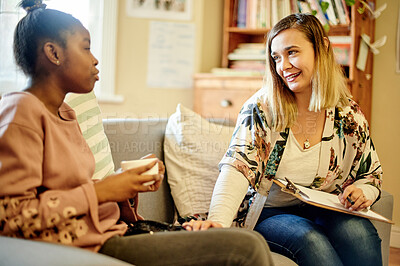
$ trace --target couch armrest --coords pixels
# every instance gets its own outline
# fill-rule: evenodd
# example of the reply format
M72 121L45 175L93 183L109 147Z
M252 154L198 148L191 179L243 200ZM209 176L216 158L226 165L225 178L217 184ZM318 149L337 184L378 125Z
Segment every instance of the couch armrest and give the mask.
M0 236L0 259L1 265L82 265L102 265L123 266L132 265L116 259L102 254L92 252L79 248L63 245L30 240L7 237Z
M391 228L391 224L386 223L372 220L372 222L377 230L379 235L382 240L381 247L382 245L382 253L383 265L388 265L389 253L390 240ZM380 214L389 219L392 219L393 209L393 195L387 192L382 190L381 197L370 209Z

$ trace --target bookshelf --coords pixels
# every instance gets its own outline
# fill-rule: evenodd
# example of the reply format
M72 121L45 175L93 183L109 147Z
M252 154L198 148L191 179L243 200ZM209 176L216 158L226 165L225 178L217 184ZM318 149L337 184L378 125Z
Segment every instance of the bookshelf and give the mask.
M353 97L360 105L366 117L370 122L371 112L371 105L373 56L370 50L368 53L365 71L358 70L356 66L361 38L361 34L367 34L374 42L375 22L370 16L368 11L361 14L356 10L363 5L357 0L355 5L350 8L347 6L349 23L347 24L330 25L328 35L331 36L347 36L350 40L350 47L348 64L343 67L348 79L348 86L352 93ZM237 7L239 0L224 0L222 56L221 61L221 67L226 68L231 67L233 60L229 60L228 56L242 43L265 43L267 34L270 28L266 27L251 28L245 27L237 27L238 18ZM254 91L253 85L247 85L246 81L249 77L219 77L212 74L203 74L195 75L194 79L195 91L195 100L194 102L195 110L204 116L223 117L223 112L212 114L212 106L208 105L208 114L201 112L207 108L201 108L201 103L207 102L207 93L201 91L220 90L225 90L226 93L220 93L234 99L239 92L238 88L232 91L225 85L221 87L216 86L215 80L222 79L220 83L226 84L229 79L233 80L243 85L243 91ZM262 85L262 75L258 77L251 77L252 83L256 80ZM271 1L282 1L296 2L296 0L268 0ZM375 5L375 0L368 0L370 5ZM214 85L206 89L206 83ZM246 98L241 92L241 99ZM196 86L201 82L202 86ZM250 92L247 98L252 95ZM228 112L232 116L232 111ZM327 1L336 1L334 0L324 0ZM223 108L222 105L217 108ZM240 103L235 104L240 105Z

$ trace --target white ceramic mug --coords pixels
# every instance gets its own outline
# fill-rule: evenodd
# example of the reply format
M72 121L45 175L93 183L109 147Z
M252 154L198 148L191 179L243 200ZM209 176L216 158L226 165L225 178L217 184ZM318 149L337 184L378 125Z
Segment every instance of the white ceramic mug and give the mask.
M157 158L147 158L149 159L131 160L127 161L123 161L121 162L121 166L122 170L126 170L143 166L148 165L155 161L159 161L158 160ZM142 175L151 175L158 174L159 170L158 169L158 163L156 163L152 168L147 171L142 173ZM155 183L155 180L144 183L142 184L146 186L151 185Z

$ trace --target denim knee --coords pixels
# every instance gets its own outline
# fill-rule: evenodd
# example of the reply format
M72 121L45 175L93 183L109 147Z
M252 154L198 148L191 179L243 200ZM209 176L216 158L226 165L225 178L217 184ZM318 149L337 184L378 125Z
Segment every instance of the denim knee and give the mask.
M356 217L352 217L337 223L337 225L329 234L331 241L345 265L354 265L354 263L361 265L382 265L381 240L373 224L367 219Z

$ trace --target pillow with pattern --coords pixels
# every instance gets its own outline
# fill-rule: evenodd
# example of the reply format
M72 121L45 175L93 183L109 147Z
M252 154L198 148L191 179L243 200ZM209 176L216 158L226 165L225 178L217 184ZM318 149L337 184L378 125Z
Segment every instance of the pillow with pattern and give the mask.
M101 112L97 99L93 91L86 94L80 94L70 93L66 95L65 102L75 111L81 131L93 154L95 159L95 171L92 178L95 179L102 179L110 174L114 173L114 166L110 146L106 135L105 134L102 121Z

